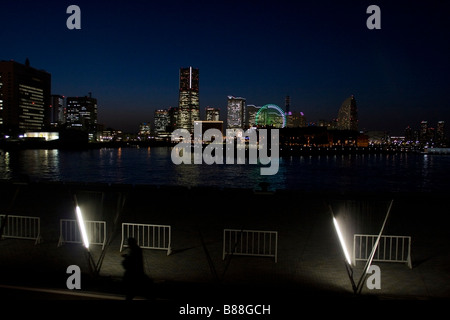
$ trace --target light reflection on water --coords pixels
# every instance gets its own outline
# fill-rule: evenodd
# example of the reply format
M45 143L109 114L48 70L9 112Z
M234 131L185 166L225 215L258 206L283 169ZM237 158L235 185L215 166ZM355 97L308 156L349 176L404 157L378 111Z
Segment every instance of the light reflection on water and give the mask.
M271 189L298 189L316 191L344 191L349 190L372 191L450 191L448 180L450 171L450 156L446 155L397 154L393 155L372 154L354 155L289 156L280 159L279 172L273 176L260 176L260 165L249 165L187 164L176 165L171 162L170 148L125 148L111 149L107 148L83 151L51 150L40 150L0 151L0 179L17 179L27 176L33 180L97 182L112 183L194 186L206 186L222 188L246 188L259 189L260 182L269 182Z

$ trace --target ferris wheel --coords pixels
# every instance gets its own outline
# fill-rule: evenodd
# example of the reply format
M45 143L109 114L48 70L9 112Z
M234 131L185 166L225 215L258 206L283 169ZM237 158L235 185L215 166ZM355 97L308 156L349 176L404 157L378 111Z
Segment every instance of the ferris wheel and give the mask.
M286 125L286 119L285 112L278 106L274 104L266 104L258 110L255 118L255 122L257 126L270 126L276 128L284 128Z

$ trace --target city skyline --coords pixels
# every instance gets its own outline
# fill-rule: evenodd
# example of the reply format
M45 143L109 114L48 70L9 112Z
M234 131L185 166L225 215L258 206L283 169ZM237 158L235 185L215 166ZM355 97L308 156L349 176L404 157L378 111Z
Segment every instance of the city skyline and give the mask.
M385 130L401 134L408 125L413 126L424 120L434 123L441 120L449 123L448 80L444 77L448 70L448 8L440 2L431 2L426 5L377 2L381 9L381 30L369 30L366 26L368 1L353 4L326 2L313 3L283 2L204 2L189 4L174 1L169 3L121 2L107 6L103 3L76 2L81 10L81 30L69 30L66 26L68 1L49 6L25 1L19 3L7 2L1 14L1 32L5 45L0 59L24 63L28 57L32 67L45 70L52 75L52 95L84 96L91 92L98 100L98 122L121 130L135 132L141 122L151 121L155 110L178 106L178 73L180 68L192 66L200 70L200 109L202 114L207 106L221 109L224 120L228 96L244 97L248 104L260 106L271 103L284 107L284 98L289 95L291 111L303 112L308 122L337 119L339 107L347 96L356 95L360 130Z

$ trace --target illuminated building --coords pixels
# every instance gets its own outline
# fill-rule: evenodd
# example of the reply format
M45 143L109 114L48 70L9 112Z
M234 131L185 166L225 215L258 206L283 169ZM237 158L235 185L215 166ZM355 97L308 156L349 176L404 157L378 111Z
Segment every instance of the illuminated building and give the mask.
M155 110L154 115L154 131L156 135L166 134L168 132L167 128L168 129L170 121L169 115L169 111L165 109L158 109L160 110Z
M59 133L57 132L44 132L40 131L42 132L28 132L24 134L24 137L27 138L33 138L42 139L46 141L51 141L60 139L59 138Z
M349 130L358 131L358 119L357 108L355 99L353 95L352 95L344 101L341 106L338 113L337 124L337 130Z
M147 122L143 122L145 123L140 123L139 130L139 136L149 136L151 133L151 127L149 123Z
M306 119L303 112L293 112L289 111L291 112L286 112L286 122L287 122L286 126L289 128L302 127L306 127Z
M177 128L189 130L192 134L194 126L193 125L195 120L200 120L199 103L199 69L197 68L187 67L189 68L180 68L179 83L179 102L178 111Z
M45 71L36 69L30 66L27 58L25 65L12 61L0 61L0 131L10 134L18 134L30 131L39 131L43 129L45 124L49 124L49 120L45 113L49 108L50 104L51 86L51 75Z
M220 109L217 108L207 107L205 109L205 115L206 121L220 121Z
M389 137L387 132L383 131L367 131L366 134L368 137L368 144L371 145L384 145L388 143Z
M254 105L247 105L246 108L246 114L247 112L246 119L246 124L245 128L251 128L256 127L256 115L260 107L258 107Z
M445 122L443 121L438 121L436 129L436 142L441 143L443 143L445 140Z
M49 117L50 125L53 127L58 127L65 123L65 115L64 100L64 96L58 95L51 95L51 101L49 113Z
M246 116L246 99L241 97L228 96L227 111L227 128L232 129L244 129L245 125Z
M419 140L422 142L426 141L427 134L428 128L428 122L426 121L421 121L419 135Z
M290 128L301 127L306 127L306 120L303 112L299 112L293 111L290 110L291 104L290 96L286 96L285 99L285 109L286 123L286 127Z
M96 134L97 128L97 99L93 98L90 93L89 96L81 97L67 97L66 118L67 128L79 129L86 132L92 135ZM89 139L92 140L93 136Z
M168 111L169 123L167 130L170 132L174 131L177 127L178 117L178 107L169 107Z

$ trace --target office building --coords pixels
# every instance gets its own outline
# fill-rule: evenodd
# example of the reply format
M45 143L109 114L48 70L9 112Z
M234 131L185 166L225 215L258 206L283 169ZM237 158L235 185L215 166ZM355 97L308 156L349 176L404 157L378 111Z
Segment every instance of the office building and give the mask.
M49 108L50 104L51 86L51 76L48 72L31 67L28 58L24 65L14 61L0 61L0 132L10 135L16 135L31 131L40 131L50 122L46 112Z
M289 128L302 127L306 127L306 120L305 116L303 112L299 112L293 111L294 112L289 111L291 112L286 112L286 122L287 122L286 126Z
M159 109L154 111L154 131L155 135L159 135L168 133L168 128L170 123L169 112L167 109Z
M49 112L49 116L50 126L53 127L57 128L61 126L61 125L65 123L65 115L64 96L58 95L51 95L51 102Z
M445 122L443 121L438 121L436 128L436 142L441 143L443 143L445 140Z
M169 122L168 129L167 127L168 132L172 132L177 128L178 118L178 107L169 107L168 112Z
M207 107L205 109L205 117L206 121L220 121L220 109L217 108Z
M347 130L358 131L358 117L357 110L356 101L353 95L352 95L344 101L341 106L338 113L337 124L337 130Z
M426 120L422 121L421 121L420 125L419 134L419 142L423 143L428 141L428 131L429 133L428 121L424 121Z
M227 111L227 128L232 129L244 129L246 121L246 99L241 97L228 96Z
M200 120L199 103L199 68L187 67L189 68L180 68L179 81L179 96L178 117L177 128L186 129L192 133L194 126L194 121Z
M141 138L144 137L146 138L150 136L151 132L151 127L149 122L142 122L144 123L140 123L139 128L139 135Z
M68 128L79 129L83 131L87 132L91 135L96 134L97 128L97 99L93 98L89 92L89 96L79 97L66 97L66 123ZM92 140L92 137L89 139Z
M258 107L254 105L247 105L246 108L246 123L245 128L252 128L256 127L256 115L259 110L262 107Z

